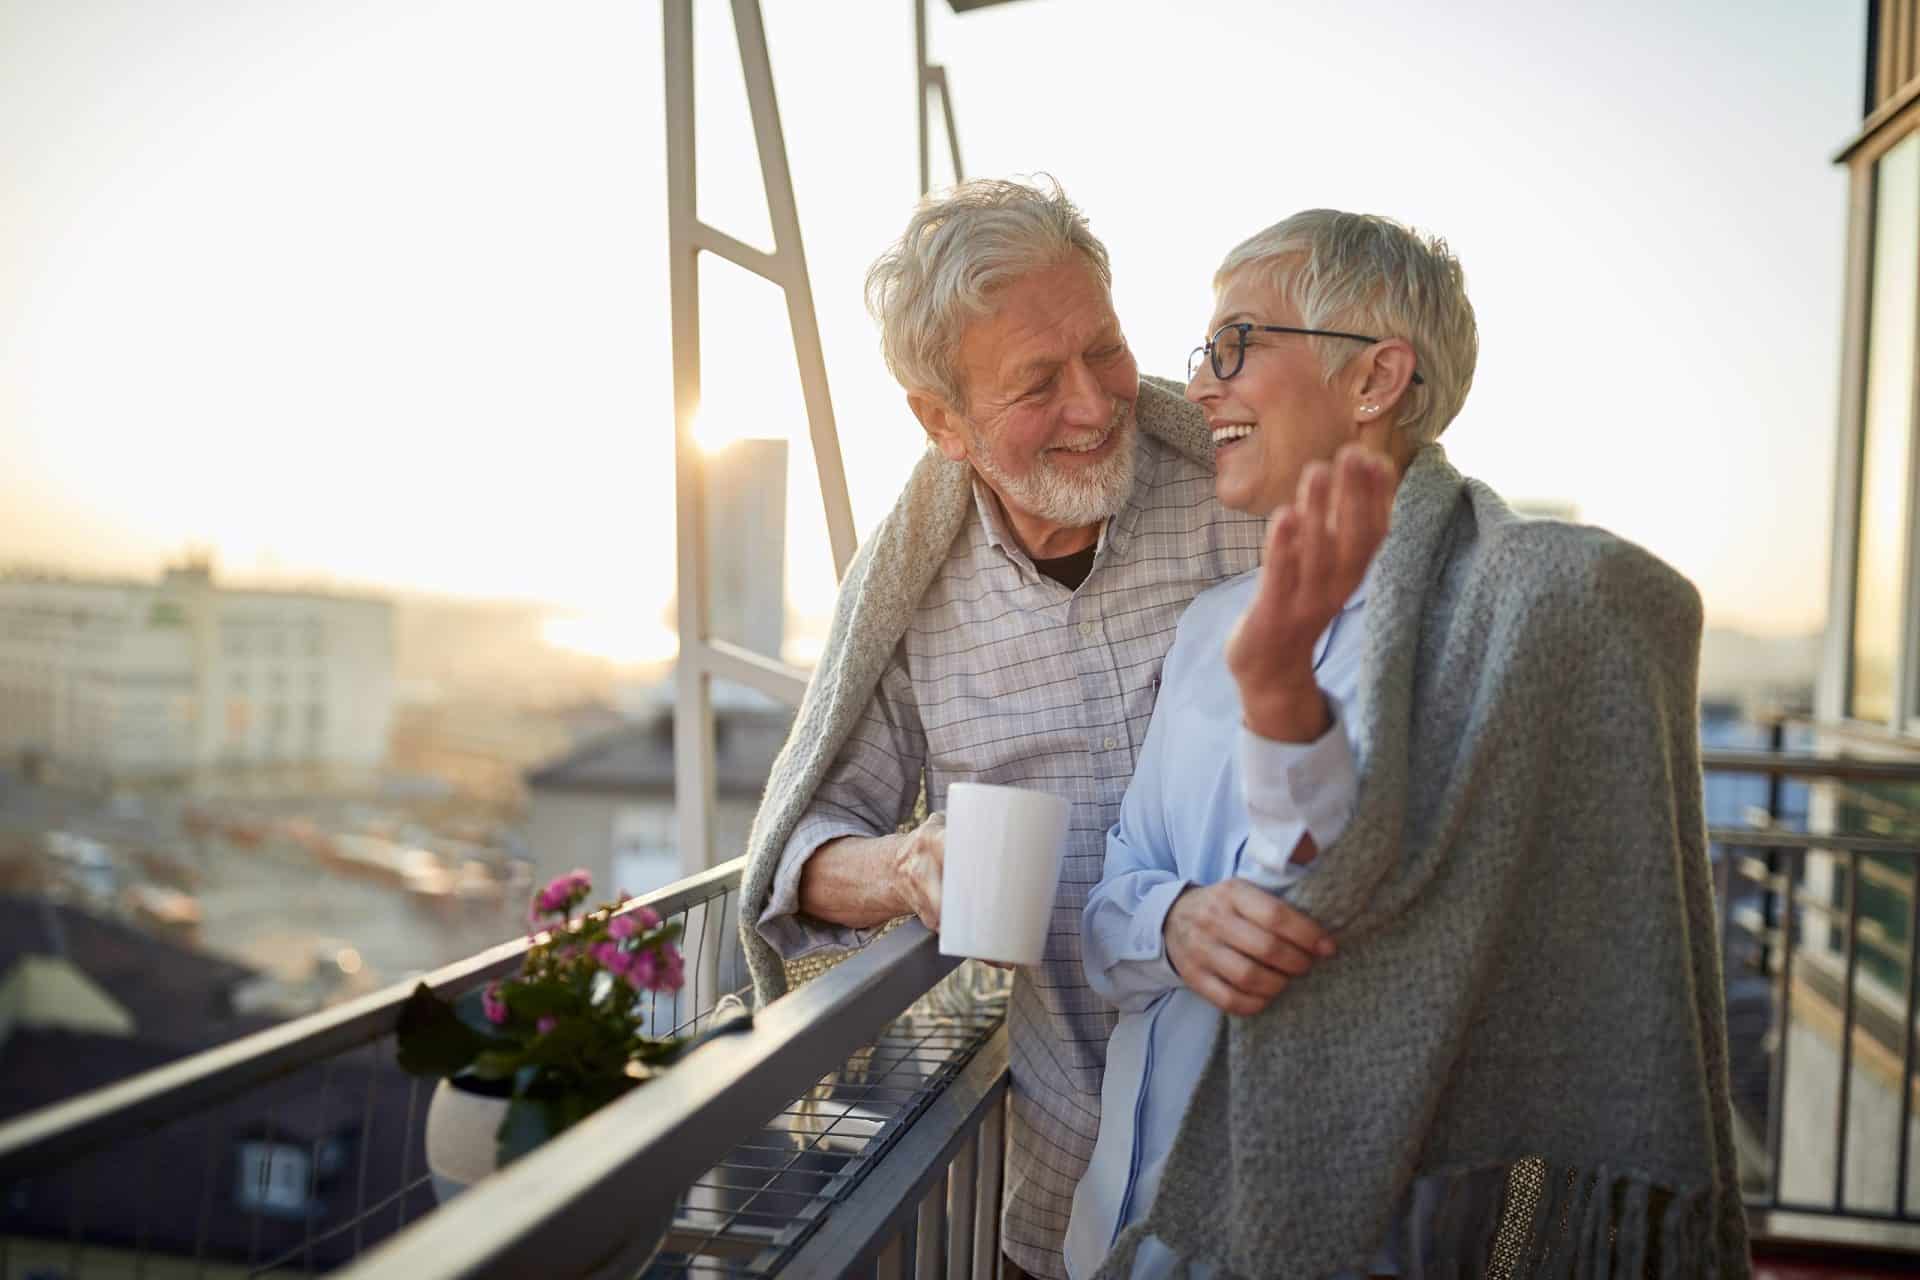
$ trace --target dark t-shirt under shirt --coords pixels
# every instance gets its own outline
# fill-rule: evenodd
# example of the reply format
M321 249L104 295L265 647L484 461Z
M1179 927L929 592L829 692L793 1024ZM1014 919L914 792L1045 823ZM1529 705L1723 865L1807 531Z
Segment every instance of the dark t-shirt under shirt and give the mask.
M1051 559L1033 558L1035 568L1044 575L1062 584L1070 590L1077 590L1089 575L1097 550L1097 543L1069 555Z

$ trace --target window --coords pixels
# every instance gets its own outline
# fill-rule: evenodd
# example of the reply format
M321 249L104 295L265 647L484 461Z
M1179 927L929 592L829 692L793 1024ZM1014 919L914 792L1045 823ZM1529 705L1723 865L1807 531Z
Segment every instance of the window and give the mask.
M235 1198L240 1207L275 1216L303 1217L307 1211L312 1180L312 1166L309 1152L302 1147L282 1143L244 1142L239 1145Z
M1875 220L1859 499L1858 532L1848 714L1856 719L1885 723L1893 720L1901 641L1905 631L1902 604L1908 568L1909 506L1916 327L1916 286L1920 281L1920 136L1906 138L1877 162Z

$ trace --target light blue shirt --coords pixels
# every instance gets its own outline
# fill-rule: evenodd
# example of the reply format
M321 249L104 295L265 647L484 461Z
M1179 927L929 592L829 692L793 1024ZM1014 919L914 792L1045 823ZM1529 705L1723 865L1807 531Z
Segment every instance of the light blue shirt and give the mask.
M1318 741L1305 745L1270 742L1243 729L1239 692L1225 666L1223 645L1258 585L1257 570L1229 580L1197 596L1181 621L1165 663L1150 728L1117 825L1110 831L1102 878L1083 913L1083 953L1089 984L1121 1011L1109 1045L1102 1095L1102 1122L1090 1166L1077 1188L1064 1251L1068 1272L1078 1280L1095 1272L1121 1229L1148 1212L1188 1102L1197 1086L1223 1015L1186 987L1167 959L1162 930L1169 907L1184 889L1240 876L1274 890L1310 872L1288 861L1301 836L1309 833L1321 849L1332 844L1351 816L1357 783L1348 717L1340 711L1357 690L1363 653L1365 581L1315 645L1315 675L1333 710L1335 725ZM1135 1279L1173 1273L1175 1258L1154 1238L1136 1254ZM1395 1272L1392 1257L1382 1254L1373 1271Z

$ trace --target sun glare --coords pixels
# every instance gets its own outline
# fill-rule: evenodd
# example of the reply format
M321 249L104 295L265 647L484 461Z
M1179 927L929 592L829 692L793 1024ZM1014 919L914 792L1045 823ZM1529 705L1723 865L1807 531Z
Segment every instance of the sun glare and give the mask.
M622 614L608 613L555 617L545 623L542 635L549 645L572 652L625 665L648 665L668 661L678 654L678 635L656 617L632 613Z
M693 432L694 440L708 456L720 453L733 444L750 439L784 438L781 434L767 429L757 416L732 413L701 413L696 416Z

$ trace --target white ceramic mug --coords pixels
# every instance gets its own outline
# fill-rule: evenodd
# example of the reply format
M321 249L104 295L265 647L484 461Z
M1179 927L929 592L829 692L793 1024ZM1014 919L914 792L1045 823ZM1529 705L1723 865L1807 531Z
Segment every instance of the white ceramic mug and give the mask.
M1024 965L1038 965L1044 952L1061 868L1071 806L1060 796L1028 789L980 783L956 783L948 788L940 937L940 953Z

